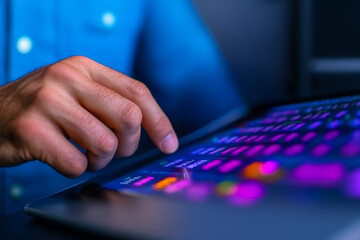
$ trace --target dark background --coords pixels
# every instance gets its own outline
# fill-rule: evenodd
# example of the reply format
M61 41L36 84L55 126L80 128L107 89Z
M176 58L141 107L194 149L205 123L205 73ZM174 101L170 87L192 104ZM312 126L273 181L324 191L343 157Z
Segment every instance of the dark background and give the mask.
M360 92L360 1L355 0L223 0L194 0L195 5L216 39L238 81L238 86L251 105L259 105L300 96L305 97L319 96L337 93Z

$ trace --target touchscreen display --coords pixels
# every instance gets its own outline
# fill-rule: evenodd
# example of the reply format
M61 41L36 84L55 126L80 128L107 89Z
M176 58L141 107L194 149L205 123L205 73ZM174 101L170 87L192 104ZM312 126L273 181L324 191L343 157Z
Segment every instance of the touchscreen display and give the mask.
M290 188L305 191L334 191L346 197L355 199L360 197L360 96L348 97L281 106L270 109L260 116L245 122L240 122L232 128L210 137L203 141L194 143L172 155L164 157L146 166L103 185L104 188L135 193L159 194L182 198L192 201L221 201L234 206L246 206L258 202L276 189Z

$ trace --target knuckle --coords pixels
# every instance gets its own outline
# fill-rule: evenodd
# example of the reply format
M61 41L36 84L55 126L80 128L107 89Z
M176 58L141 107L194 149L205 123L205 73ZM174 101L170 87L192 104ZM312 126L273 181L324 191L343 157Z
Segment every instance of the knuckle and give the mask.
M74 85L81 84L84 80L88 78L87 72L82 66L90 65L92 60L86 57L82 56L73 56L55 63L48 66L44 69L43 78L46 82L51 81L63 83L65 85Z
M33 120L33 118L29 117L26 114L21 116L18 119L14 120L12 124L12 129L15 131L13 132L15 135L15 132L20 135L21 138L25 139L29 136L39 136L39 133L41 133L41 129L36 121Z
M97 148L98 154L103 156L114 155L118 145L118 141L115 135L111 133L112 134L102 133L104 134L99 134L96 139L97 144Z
M89 58L81 55L73 55L75 56L71 56L65 59L65 61L73 62L76 63L80 63L85 64L91 61L93 61Z
M68 67L67 66L67 65L62 62L58 62L47 66L44 70L44 73L45 79L51 79L55 78L62 77L63 74Z
M60 110L63 104L62 100L59 97L57 93L50 88L44 87L37 92L35 97L34 98L34 102L36 104L32 107L37 108L41 111L45 111L46 112L50 111L54 111L55 109Z
M51 103L57 98L53 95L55 95L49 88L43 87L38 91L36 95L36 99L38 102L50 104L51 106Z
M70 164L69 165L65 174L66 174L66 176L73 178L77 177L81 175L86 171L87 165L85 164L84 163L83 159L78 159L80 160L74 159L68 163Z
M157 120L152 127L152 129L156 132L160 132L158 133L166 132L166 134L169 130L169 122L168 118L164 115L162 114Z
M58 62L48 66L44 71L43 75L43 79L47 82L61 82L67 84L72 84L79 76L79 74L74 66L67 64L63 61L59 61L61 62Z
M150 95L151 95L150 91L145 84L137 80L133 80L131 83L130 88L132 90L132 94L136 97L134 98L141 98L146 97Z
M105 127L101 127L96 119L91 115L83 115L81 116L80 117L80 121L83 125L89 127L87 128L93 129L92 133L93 139L92 148L95 154L103 156L105 155L106 156L115 152L117 148L118 142L116 135L106 128Z
M139 128L141 124L142 118L142 113L140 108L135 104L131 102L130 102L123 106L122 111L122 121L124 125L125 128L129 130L135 130Z

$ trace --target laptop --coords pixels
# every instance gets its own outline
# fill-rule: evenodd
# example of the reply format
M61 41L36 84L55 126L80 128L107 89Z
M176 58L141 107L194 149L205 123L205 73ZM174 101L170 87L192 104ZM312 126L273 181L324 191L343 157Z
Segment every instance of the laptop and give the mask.
M308 239L360 239L360 95L352 95L339 97L272 106L245 114L242 110L229 115L182 140L181 148L173 155L163 155L155 150L143 154L112 168L98 177L43 200L27 205L24 210L29 214L101 236L118 238L125 237L136 239Z

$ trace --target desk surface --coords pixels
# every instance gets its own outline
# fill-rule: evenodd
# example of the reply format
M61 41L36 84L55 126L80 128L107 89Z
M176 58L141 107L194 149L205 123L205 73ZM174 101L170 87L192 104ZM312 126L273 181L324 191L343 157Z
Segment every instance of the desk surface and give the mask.
M66 240L99 239L99 236L90 235L83 232L77 231L60 226L44 220L37 219L33 217L28 215L23 211L1 218L0 219L0 239L21 239L28 240L26 239L46 240L50 239L55 240ZM101 239L105 239L102 236Z

